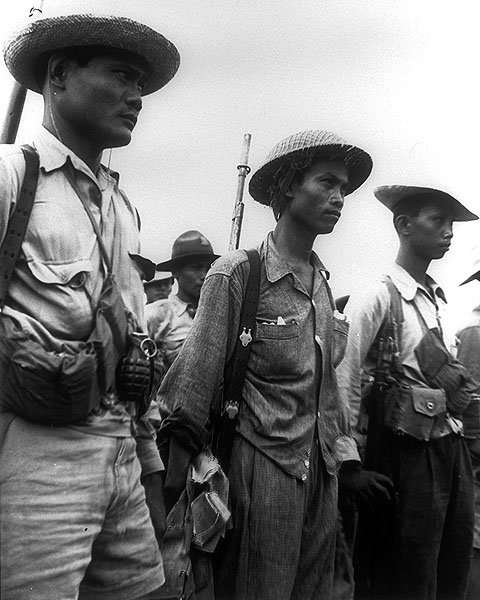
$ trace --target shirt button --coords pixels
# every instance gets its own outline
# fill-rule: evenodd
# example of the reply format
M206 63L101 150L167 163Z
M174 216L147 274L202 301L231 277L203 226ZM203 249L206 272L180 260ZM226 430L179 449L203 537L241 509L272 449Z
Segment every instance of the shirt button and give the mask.
M308 469L310 465L310 463L309 459L305 459L304 462L305 467Z
M305 482L307 479L307 475L305 474L304 473L301 477L302 482Z

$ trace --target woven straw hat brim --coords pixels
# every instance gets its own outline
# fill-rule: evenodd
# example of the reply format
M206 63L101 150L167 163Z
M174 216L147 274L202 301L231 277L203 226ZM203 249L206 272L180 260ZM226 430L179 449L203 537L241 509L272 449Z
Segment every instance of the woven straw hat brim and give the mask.
M174 44L159 33L145 25L124 17L78 14L40 19L31 23L25 28L12 35L4 44L4 57L7 67L14 78L22 85L33 91L41 93L41 89L34 76L34 71L37 60L42 54L60 49L84 46L100 46L128 51L140 56L147 64L150 72L145 86L142 91L142 95L147 95L161 88L171 80L178 69L180 62L179 54Z
M444 191L433 188L417 186L393 185L383 186L375 188L374 194L378 200L394 213L395 208L400 201L410 197L428 197L437 202L444 203L450 207L453 211L455 221L468 221L477 220L478 216L469 210L455 198Z
M212 263L220 257L220 255L209 253L202 254L200 253L191 253L178 256L167 261L160 263L156 264L156 271L171 271L176 268L180 267L197 260L201 260L206 259L211 260Z
M281 166L310 156L314 160L327 160L344 162L348 170L349 183L346 191L346 195L350 194L360 187L366 180L370 174L373 166L372 159L368 153L357 147L343 142L323 143L307 143L301 147L289 150L289 146L301 143L301 139L310 133L310 138L315 139L315 132L306 132L288 138L276 146L267 158L265 164L258 169L251 178L249 185L249 193L257 201L268 206L271 200L270 189L275 174ZM326 132L317 132L321 135L337 138L332 134ZM298 138L299 142L294 138Z

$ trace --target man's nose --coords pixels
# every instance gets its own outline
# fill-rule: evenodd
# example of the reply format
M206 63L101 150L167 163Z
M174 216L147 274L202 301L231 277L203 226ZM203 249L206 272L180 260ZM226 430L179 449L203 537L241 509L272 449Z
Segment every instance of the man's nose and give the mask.
M140 112L143 104L141 94L141 89L135 84L129 88L127 93L126 100L127 104L131 107L138 112Z
M339 188L334 191L334 192L331 198L332 204L333 204L339 208L343 208L344 202L344 192Z

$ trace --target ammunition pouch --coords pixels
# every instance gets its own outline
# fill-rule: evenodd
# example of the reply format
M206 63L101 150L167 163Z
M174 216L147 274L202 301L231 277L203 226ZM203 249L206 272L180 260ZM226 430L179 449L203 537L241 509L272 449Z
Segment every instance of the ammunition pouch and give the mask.
M451 429L447 425L447 415L446 394L444 390L419 387L397 382L394 382L386 393L384 424L386 428L399 435L406 434L422 441L430 441L451 433Z
M113 278L109 275L104 284L95 315L95 325L87 341L65 341L54 348L46 348L40 341L25 333L12 317L0 316L0 411L13 413L30 421L47 424L64 425L84 419L90 412L98 407L103 396L112 391L117 391L121 400L136 402L144 412L150 388L145 376L145 369L141 370L141 382L139 383L138 359L145 359L144 345L135 331L135 325L131 316L127 311ZM118 367L125 360L129 361L127 371L118 378Z

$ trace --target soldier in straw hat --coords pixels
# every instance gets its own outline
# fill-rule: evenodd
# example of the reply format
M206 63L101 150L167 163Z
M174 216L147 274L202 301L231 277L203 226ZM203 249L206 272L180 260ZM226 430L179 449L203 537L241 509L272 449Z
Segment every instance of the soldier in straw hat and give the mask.
M356 593L359 598L411 598L427 600L438 598L464 598L472 546L473 514L472 470L464 435L478 437L480 429L470 413L475 407L473 392L477 388L464 366L449 353L452 342L442 327L441 316L446 300L442 289L427 273L431 261L441 259L451 246L454 221L470 221L478 218L450 194L434 188L403 185L377 187L375 197L393 213L394 226L399 238L399 248L396 260L376 286L354 291L346 307L351 323L345 358L338 370L340 392L344 403L350 403L353 418L358 417L359 444L366 448L365 462L393 479L396 503L385 503L372 512L364 504L360 505L359 529L356 536L355 567ZM368 393L380 370L387 385L374 395ZM363 425L368 411L368 429Z
M174 45L158 32L128 18L80 14L40 19L11 37L3 49L7 66L17 82L44 96L43 125L33 142L40 164L33 208L0 321L0 338L1 560L1 592L5 598L133 598L151 591L163 583L162 562L140 478L153 502L150 507L159 539L165 527L161 491L161 463L153 437L149 439L148 422L134 422L139 405L124 399L123 391L134 387L135 366L124 364L119 378L112 352L126 342L130 330L141 331L143 320L143 294L141 274L128 255L139 251L138 215L118 186L118 176L100 164L103 149L128 145L142 107L142 97L162 88L176 73L180 58ZM5 237L10 214L15 207L26 168L20 146L0 147L0 241ZM45 364L67 357L70 371L61 363L57 375L41 378L37 366L40 356L47 357ZM87 378L88 391L62 412L68 393ZM22 393L11 384L12 375L21 371L22 364L30 365L16 381ZM94 368L76 373L79 357ZM113 336L116 343L97 353ZM131 433L145 428L136 442ZM51 407L52 398L58 396L61 404ZM94 345L89 342L94 331L97 337ZM23 352L20 366L14 359ZM109 323L103 314L114 315ZM22 404L22 397L35 399ZM101 322L105 336L98 334ZM64 382L62 393L56 382ZM77 415L71 424L68 414Z
M331 594L335 540L337 488L336 474L340 459L359 464L355 441L349 435L347 417L338 401L335 368L341 360L347 332L347 322L336 317L327 279L328 273L311 247L318 235L331 233L340 217L345 196L355 191L367 178L373 165L369 154L326 131L309 131L291 136L275 146L262 167L252 177L249 190L255 201L271 206L278 224L258 248L260 259L260 294L228 475L230 482L233 527L213 562L217 598L254 599L329 598ZM236 343L241 307L250 264L244 251L239 249L218 259L206 277L193 327L178 357L164 379L158 397L166 416L159 436L171 441L165 488L166 508L174 504L185 484L186 469L191 458L197 455L209 440L208 423L212 402ZM388 478L365 475L356 476L367 489L377 485L388 495Z

